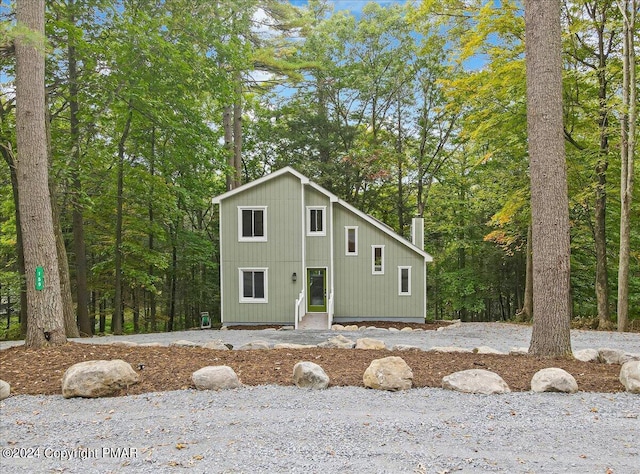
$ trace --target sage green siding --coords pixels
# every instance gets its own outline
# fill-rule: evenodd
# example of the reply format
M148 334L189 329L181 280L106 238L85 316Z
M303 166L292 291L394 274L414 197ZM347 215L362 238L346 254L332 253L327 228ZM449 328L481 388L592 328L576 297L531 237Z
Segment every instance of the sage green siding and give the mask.
M316 207L324 207L325 215L325 223L326 227L324 236L311 236L307 235L306 221L305 223L306 247L306 267L325 267L330 268L331 264L331 249L330 245L331 239L331 231L332 225L330 221L330 208L331 204L328 197L311 188L306 187L305 198L305 220L307 217L307 207L311 206Z
M391 231L315 185L309 184L305 178L292 170L280 170L276 175L220 197L220 233L222 320L224 324L295 324L295 302L301 293L307 293L306 277L308 268L327 268L327 296L334 295L334 321L375 320L423 321L425 308L425 259L429 255L423 254ZM266 242L240 241L239 236L239 211L241 207L265 208ZM240 302L240 271L242 269L266 269L266 302ZM325 235L308 235L307 224L309 206L324 209ZM399 295L399 267L411 267L411 295ZM384 274L372 274L373 245L384 246ZM346 255L345 227L357 227L357 256ZM296 281L291 277L296 273Z
M425 316L424 311L424 285L425 281L424 258L413 250L338 203L334 208L335 270L335 304L334 321L345 321L359 319L390 319L423 321ZM411 296L399 295L398 266L411 266ZM384 274L372 274L372 245L384 245ZM357 256L346 255L345 227L357 226Z
M225 324L242 323L273 324L294 324L294 302L301 290L302 278L302 242L301 238L302 218L302 184L295 176L285 174L225 199L221 206L221 252L222 272L221 276L222 288L222 319ZM266 206L266 242L240 242L238 238L238 206ZM240 303L240 285L239 268L267 268L267 303ZM298 277L298 282L292 282L292 275L295 271Z

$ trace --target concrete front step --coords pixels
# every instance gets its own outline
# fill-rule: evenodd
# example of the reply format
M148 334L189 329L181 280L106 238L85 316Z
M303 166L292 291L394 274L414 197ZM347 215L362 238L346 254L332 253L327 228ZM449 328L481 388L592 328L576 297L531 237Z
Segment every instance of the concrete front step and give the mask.
M307 329L329 329L328 318L328 313L306 313L298 324L298 329L302 330Z

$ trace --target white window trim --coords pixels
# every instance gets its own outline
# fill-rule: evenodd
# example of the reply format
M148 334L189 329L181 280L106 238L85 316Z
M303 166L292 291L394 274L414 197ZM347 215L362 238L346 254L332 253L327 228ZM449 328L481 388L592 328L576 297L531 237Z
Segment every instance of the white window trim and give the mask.
M306 219L307 231L306 236L326 236L326 206L307 206ZM322 210L322 231L311 231L311 210Z
M238 242L267 242L267 206L238 206ZM258 237L244 237L242 234L242 210L259 210L263 211L263 224L264 236Z
M412 285L411 276L411 272L412 266L398 266L398 296L411 296L411 283ZM408 292L402 292L402 270L408 270Z
M238 268L239 280L239 303L268 303L268 268L263 268L244 267ZM255 272L260 271L264 272L264 298L248 298L244 297L244 286L243 272L250 271Z
M371 267L373 275L383 275L385 271L385 245L372 245L372 267ZM381 248L381 269L376 271L375 264L375 251L377 248Z
M357 256L358 254L358 226L345 226L345 255L348 256ZM348 237L349 233L349 230L354 230L355 232L355 252L349 252L349 241Z

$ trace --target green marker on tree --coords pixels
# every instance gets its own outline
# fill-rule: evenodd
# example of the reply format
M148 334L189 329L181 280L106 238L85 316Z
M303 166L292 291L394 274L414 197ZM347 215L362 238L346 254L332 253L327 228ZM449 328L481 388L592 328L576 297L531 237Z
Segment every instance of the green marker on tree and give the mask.
M44 276L44 269L42 266L38 266L35 270L35 289L39 291L43 290L44 288L45 281Z

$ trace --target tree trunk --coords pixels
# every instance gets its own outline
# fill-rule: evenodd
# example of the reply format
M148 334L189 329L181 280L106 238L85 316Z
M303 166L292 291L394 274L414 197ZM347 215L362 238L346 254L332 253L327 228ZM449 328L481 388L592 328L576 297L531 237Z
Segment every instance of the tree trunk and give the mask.
M140 306L137 289L132 289L133 311L133 329L135 334L138 334L140 332L139 323L140 310Z
M21 221L19 207L19 203L18 184L15 157L11 151L3 146L0 150L9 168L15 212L16 228L16 247L17 259L16 263L18 272L21 278L20 287L20 308L19 319L21 327L21 336L26 338L27 328L27 299L23 244L21 226Z
M617 315L618 331L628 331L629 293L630 233L631 206L633 187L635 140L637 114L637 102L635 64L635 48L634 41L636 12L638 6L636 0L625 0L621 8L623 16L623 76L622 99L621 142L621 190L620 247L619 258Z
M15 45L16 69L15 77L16 89L16 132L18 156L17 169L19 204L25 263L25 273L27 285L27 311L28 325L25 346L36 348L49 344L62 344L66 343L55 236L48 185L48 160L45 111L45 86L44 77L45 69L44 22L45 0L17 0L16 5L16 18L18 23L33 32L29 39L16 38Z
M176 309L176 294L177 280L176 282L177 274L177 250L175 242L172 245L172 264L170 292L170 296L169 313L167 331L170 332L174 330L174 326ZM177 233L177 227L176 230Z
M568 201L564 140L562 98L561 13L560 0L525 0L527 99L527 121L530 164L533 251L533 329L529 352L534 356L565 357L571 355L570 328L570 251Z
M70 34L68 48L69 99L70 121L70 131L72 162L71 170L72 208L73 245L75 256L77 312L77 320L80 333L84 336L91 336L93 332L93 327L89 318L87 272L87 260L84 233L84 221L82 199L82 185L80 179L80 132L79 117L77 63L74 41ZM75 25L74 0L68 0L69 24Z
M99 309L99 333L104 334L106 330L106 302L104 298L100 298Z
M533 316L533 279L532 244L532 229L529 225L527 237L526 256L525 279L525 285L523 301L523 305L520 314L523 321L531 321Z
M234 166L234 172L233 179L235 188L241 185L242 167L242 112L243 108L242 103L242 81L240 73L238 73L236 79L236 96L233 108L233 144Z
M59 276L62 302L65 331L66 336L72 338L76 338L80 335L78 330L73 303L67 253L59 216L60 215L56 197L57 193L55 184L50 179L50 195L55 236L56 247L56 251L58 259Z
M123 187L124 173L125 151L125 143L129 133L133 111L130 103L129 110L121 138L118 145L117 191L115 250L114 264L115 268L114 290L115 294L114 299L114 311L112 321L112 330L113 334L122 334L123 327L122 268L122 234L123 212Z
M79 333L74 310L67 253L62 229L60 221L60 214L57 199L57 185L54 179L50 177L48 183L52 213L52 219L54 227L56 247L62 303L65 331L66 337L75 338L79 337ZM50 170L52 165L51 146L50 121L48 110L48 101L45 95L45 112L48 162Z
M154 218L153 184L150 189L149 212L150 231L148 237L149 252L153 252L154 248L154 236L153 232ZM156 302L156 292L155 288L149 291L150 321L151 332L157 332ZM152 178L155 174L155 127L152 129L151 140L150 174ZM150 264L148 270L150 279L153 281L154 273L154 266Z

